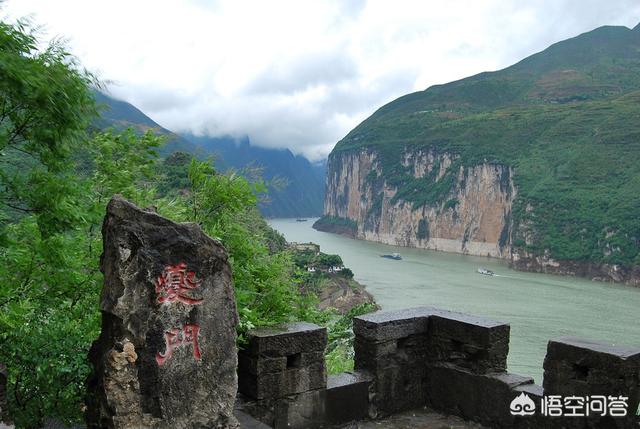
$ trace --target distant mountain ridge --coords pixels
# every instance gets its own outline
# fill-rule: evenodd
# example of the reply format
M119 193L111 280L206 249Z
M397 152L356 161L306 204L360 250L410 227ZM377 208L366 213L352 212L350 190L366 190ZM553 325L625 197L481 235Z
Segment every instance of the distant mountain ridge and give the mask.
M503 258L519 269L576 275L640 285L640 76L640 25L633 28L606 26L558 43L503 70L483 73L400 97L380 108L338 142L328 159L324 217L316 226L324 230L347 229L351 236L392 244Z
M190 134L184 134L180 136L208 155L213 155L216 160L216 165L223 170L230 168L240 170L246 167L254 167L261 168L263 176L267 181L278 177L286 180L286 187L280 191L272 190L269 194L270 201L266 204L260 204L260 209L265 217L308 217L321 215L324 192L324 183L326 172L326 166L325 162L313 164L304 157L299 155L294 155L289 149L271 149L251 145L248 138L237 139L230 137L219 137L197 136Z
M324 192L325 162L313 164L304 157L294 155L289 149L270 149L251 145L247 138L195 136L191 134L179 135L162 127L130 103L118 100L96 90L94 95L98 104L102 106L101 115L96 124L98 128L113 128L122 130L130 127L139 132L144 132L151 129L158 134L166 137L167 142L160 150L161 155L166 156L177 151L187 152L202 159L213 156L216 167L222 171L232 168L238 170L248 167L260 168L265 179L283 178L287 185L281 190L271 188L268 196L269 201L258 206L265 217L304 217L319 216L322 212L322 204Z

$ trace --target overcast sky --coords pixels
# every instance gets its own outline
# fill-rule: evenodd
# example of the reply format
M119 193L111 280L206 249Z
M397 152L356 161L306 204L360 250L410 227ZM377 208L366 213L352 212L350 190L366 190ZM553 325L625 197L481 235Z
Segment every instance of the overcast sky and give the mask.
M338 140L383 104L407 93L484 71L501 69L554 43L602 25L635 26L640 20L640 0L460 0L378 1L356 0L331 1L153 0L5 0L3 15L12 18L31 15L34 22L45 27L47 37L64 36L83 65L109 83L111 95L132 103L164 127L177 132L190 131L199 134L249 136L253 144L270 147L286 147L313 160L324 158Z

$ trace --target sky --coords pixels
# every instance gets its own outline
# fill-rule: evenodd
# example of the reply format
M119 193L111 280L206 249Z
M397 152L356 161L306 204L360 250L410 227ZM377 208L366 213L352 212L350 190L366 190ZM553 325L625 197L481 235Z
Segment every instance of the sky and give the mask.
M27 16L43 29L43 39L64 37L71 52L104 82L112 96L132 103L165 128L178 132L212 135L248 136L253 144L265 147L288 148L315 161L325 158L337 142L378 108L400 96L485 71L499 70L556 42L605 25L623 25L631 28L640 22L640 1L636 0L385 0L312 0L209 0L4 0L0 13L9 20Z

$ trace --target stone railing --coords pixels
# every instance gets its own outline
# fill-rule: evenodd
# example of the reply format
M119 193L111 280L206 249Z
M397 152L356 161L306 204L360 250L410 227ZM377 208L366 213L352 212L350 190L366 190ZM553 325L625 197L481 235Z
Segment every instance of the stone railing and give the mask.
M327 377L322 353L326 345L326 330L315 325L299 322L279 329L257 330L250 333L248 348L239 354L239 390L243 396L242 409L267 425L277 428L305 428L328 427L359 420L374 419L425 406L494 428L638 428L636 413L640 399L640 350L610 346L569 338L549 341L544 367L544 387L535 385L532 378L506 372L510 325L482 318L431 308L419 308L392 312L377 312L354 319L355 371ZM549 417L550 409L542 413L542 405L555 405L550 399L563 401L572 395L579 404L582 397L602 398L626 396L627 417L614 417L594 412L588 417Z

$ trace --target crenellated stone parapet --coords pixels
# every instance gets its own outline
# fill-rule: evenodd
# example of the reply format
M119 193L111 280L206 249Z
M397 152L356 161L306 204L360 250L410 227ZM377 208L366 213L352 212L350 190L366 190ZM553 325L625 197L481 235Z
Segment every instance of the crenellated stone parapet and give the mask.
M337 427L352 421L380 418L405 411L424 407L496 428L636 428L636 412L640 398L640 349L608 346L598 343L566 338L550 341L545 362L544 388L533 383L533 378L507 372L510 328L508 324L474 316L427 307L397 311L372 313L354 319L355 371L328 377L327 384L323 385L324 367L316 360L314 366L302 356L317 356L326 343L324 330L314 325L298 324L250 333L249 347L240 354L239 380L244 399L243 409L273 428L304 428ZM575 397L584 397L584 413L588 413L589 399L603 397L609 406L620 405L619 397L625 398L627 413L625 417L591 411L589 416L558 417L558 411L576 410ZM286 362L307 362L296 370ZM253 368L273 368L266 373ZM277 369L268 363L278 359ZM253 386L268 386L262 390Z

